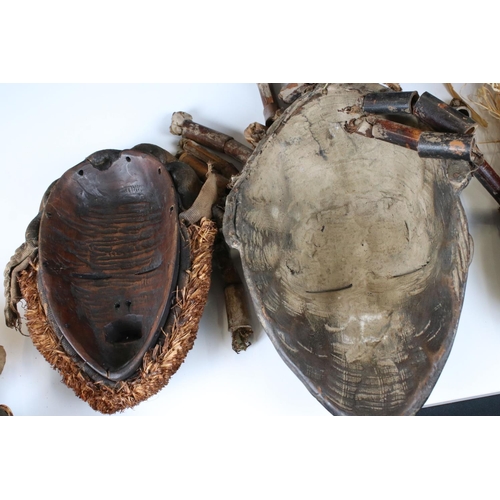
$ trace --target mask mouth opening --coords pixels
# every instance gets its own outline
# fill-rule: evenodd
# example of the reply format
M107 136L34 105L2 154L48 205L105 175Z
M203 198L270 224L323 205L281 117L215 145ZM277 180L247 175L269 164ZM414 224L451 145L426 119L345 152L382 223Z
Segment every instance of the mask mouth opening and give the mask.
M143 315L127 314L126 316L107 324L104 328L105 341L111 344L121 344L133 342L140 340L143 334L142 328L143 320Z

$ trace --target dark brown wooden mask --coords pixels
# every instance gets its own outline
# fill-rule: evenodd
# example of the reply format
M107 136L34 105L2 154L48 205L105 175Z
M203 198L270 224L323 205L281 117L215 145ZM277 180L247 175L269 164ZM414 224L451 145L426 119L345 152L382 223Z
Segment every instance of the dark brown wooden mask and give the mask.
M39 269L38 286L43 304L51 326L65 338L80 357L94 370L102 376L113 381L125 380L138 368L146 351L155 343L167 317L177 280L180 238L177 195L171 176L155 157L134 150L98 152L65 173L54 186L48 198L41 220L39 236Z

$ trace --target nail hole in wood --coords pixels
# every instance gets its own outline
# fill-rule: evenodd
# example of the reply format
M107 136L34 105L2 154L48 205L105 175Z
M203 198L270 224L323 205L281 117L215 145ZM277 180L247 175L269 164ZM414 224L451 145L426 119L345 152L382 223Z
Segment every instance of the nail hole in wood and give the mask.
M83 176L84 172L83 170L79 170L78 173L78 175Z
M128 162L132 161L131 160L131 159L128 155L126 158L127 163Z

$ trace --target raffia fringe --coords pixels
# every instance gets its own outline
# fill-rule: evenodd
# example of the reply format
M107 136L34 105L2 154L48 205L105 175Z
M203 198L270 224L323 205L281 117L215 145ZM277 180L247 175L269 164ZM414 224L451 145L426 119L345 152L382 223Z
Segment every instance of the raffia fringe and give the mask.
M185 289L178 290L176 301L173 307L174 319L172 330L163 346L157 345L146 353L139 374L131 380L123 381L113 388L91 380L63 349L58 338L48 323L37 289L37 271L32 266L22 273L19 280L23 296L27 306L25 315L28 329L34 345L48 362L61 374L64 383L74 391L76 395L89 404L95 410L109 415L133 407L157 393L167 384L170 378L178 369L193 346L201 316L208 296L212 262L212 248L217 229L214 222L203 218L199 225L191 225L188 229L191 246L192 263Z

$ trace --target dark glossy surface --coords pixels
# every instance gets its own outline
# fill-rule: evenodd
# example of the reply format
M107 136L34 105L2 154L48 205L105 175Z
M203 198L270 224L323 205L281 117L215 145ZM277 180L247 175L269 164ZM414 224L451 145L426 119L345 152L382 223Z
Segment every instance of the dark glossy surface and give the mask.
M39 288L50 320L76 351L95 371L112 380L120 380L128 377L138 368L145 352L156 340L168 312L177 278L179 238L177 195L170 175L157 159L149 155L132 150L97 154L64 173L51 193L41 222L39 253Z

